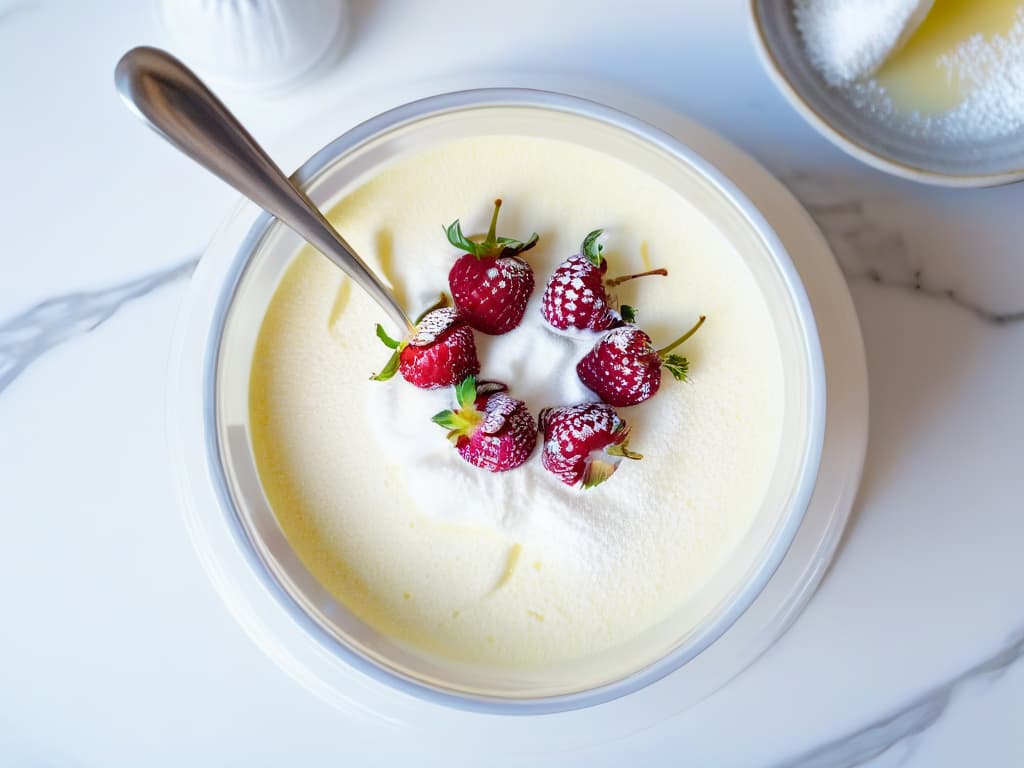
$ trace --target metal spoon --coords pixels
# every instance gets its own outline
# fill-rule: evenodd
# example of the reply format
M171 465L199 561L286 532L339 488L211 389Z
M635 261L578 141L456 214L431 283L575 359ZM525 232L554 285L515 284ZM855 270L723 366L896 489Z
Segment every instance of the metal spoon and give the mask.
M413 330L413 324L391 292L368 267L303 192L292 183L235 117L190 69L168 53L152 47L138 47L126 52L115 68L115 82L119 93L132 110L174 146L284 223L343 270L378 303L405 334Z

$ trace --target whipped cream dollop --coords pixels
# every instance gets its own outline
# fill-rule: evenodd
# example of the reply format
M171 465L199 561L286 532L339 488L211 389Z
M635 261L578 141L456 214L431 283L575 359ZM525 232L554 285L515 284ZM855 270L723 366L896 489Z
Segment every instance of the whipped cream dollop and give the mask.
M462 460L445 436L445 430L430 420L433 414L456 407L454 388L421 390L398 378L368 387L369 420L377 439L399 465L409 491L424 511L440 519L491 527L513 536L521 536L538 521L531 514L546 506L548 497L562 495L561 482L544 470L539 461L540 441L529 461L518 469L497 473L483 471ZM542 408L598 400L597 396L581 383L575 371L576 363L592 346L601 334L581 331L569 333L555 331L545 322L540 309L540 290L535 290L520 326L510 332L495 336L474 332L481 369L478 381L499 381L509 386L508 395L524 402L535 420ZM436 298L436 276L414 268L402 280L409 295L425 305ZM570 507L577 491L567 488L562 501Z

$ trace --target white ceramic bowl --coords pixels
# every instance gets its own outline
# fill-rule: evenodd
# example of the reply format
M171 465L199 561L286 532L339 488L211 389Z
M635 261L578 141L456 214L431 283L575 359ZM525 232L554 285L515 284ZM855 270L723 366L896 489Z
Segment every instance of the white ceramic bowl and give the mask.
M696 154L665 133L619 112L582 99L538 91L498 89L452 93L415 102L380 115L341 136L307 161L293 177L321 208L327 209L394 158L460 137L500 133L554 138L590 147L624 160L679 191L714 222L743 257L761 287L775 325L784 367L783 435L776 467L759 515L728 563L696 597L663 622L618 648L575 662L522 671L465 665L413 651L355 618L312 577L290 546L262 492L251 447L248 422L249 375L257 333L279 279L302 245L296 236L269 216L243 204L210 245L210 256L230 263L205 332L206 348L201 376L207 466L221 509L253 571L278 603L327 653L395 688L441 703L486 712L536 714L590 706L639 689L689 662L723 634L754 601L785 555L800 524L816 482L825 424L825 378L815 323L805 291L784 248L760 214L736 188Z
M848 96L828 84L808 60L801 35L796 25L792 0L751 0L750 6L755 42L766 70L783 94L804 118L827 139L852 156L884 172L928 184L956 187L982 187L1006 184L1024 179L1024 134L969 144L943 144L904 132L872 111L856 107Z

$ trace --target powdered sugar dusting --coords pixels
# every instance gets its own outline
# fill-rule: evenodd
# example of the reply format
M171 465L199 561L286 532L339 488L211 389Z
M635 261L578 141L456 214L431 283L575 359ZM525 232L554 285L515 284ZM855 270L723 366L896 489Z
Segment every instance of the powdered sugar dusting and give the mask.
M931 7L931 0L796 0L794 9L797 25L802 34L810 60L832 86L840 86L870 75L907 39Z
M617 406L635 405L647 400L659 391L661 380L661 359L653 347L649 336L635 325L627 325L607 332L581 360L578 364L576 370L582 382L609 404Z
M426 346L433 343L460 319L460 312L454 307L443 307L432 311L425 316L417 326L416 332L408 342L414 346Z
M898 19L897 8L890 8L884 13L871 11L875 6L836 0L799 0L795 12L810 60L830 84L841 87L857 108L874 114L884 123L913 137L943 145L967 145L996 140L1024 131L1024 5L1018 7L1013 24L1005 34L988 36L976 34L961 42L954 50L937 58L936 64L945 71L947 83L962 93L962 97L953 109L935 114L905 110L895 103L883 85L870 76L881 61L870 67L848 65L841 60L844 47L850 45L862 24L855 17L871 18L872 22L891 24ZM891 36L891 27L873 32L874 44L885 50L884 40Z
M1014 23L1005 35L996 35L987 39L981 35L975 35L962 43L955 51L938 59L938 64L945 69L949 80L959 83L965 94L963 100L949 112L936 116L915 115L904 122L918 135L955 143L992 140L1024 130L1024 6L1018 8Z
M532 269L528 263L518 256L478 259L468 254L458 258L449 273L449 284L454 302L474 328L486 333L499 334L508 332L519 324L534 288L534 277Z
M524 403L511 397L503 392L498 392L487 397L484 407L486 417L470 438L460 442L458 449L464 459L479 468L493 472L499 472L519 468L532 452L536 444L537 436L533 419Z
M503 392L499 392L490 396L487 401L486 416L480 426L485 433L492 434L497 433L505 424L506 419L522 405L520 401L513 399Z
M545 319L557 330L576 329L604 330L611 327L620 318L608 307L603 286L603 271L597 267L583 254L575 254L567 259L557 268L548 281L542 298L542 311Z
M622 443L626 437L625 424L612 407L603 403L589 403L551 409L542 414L541 421L545 436L542 457L544 467L569 486L577 486L583 478L587 463L609 446Z

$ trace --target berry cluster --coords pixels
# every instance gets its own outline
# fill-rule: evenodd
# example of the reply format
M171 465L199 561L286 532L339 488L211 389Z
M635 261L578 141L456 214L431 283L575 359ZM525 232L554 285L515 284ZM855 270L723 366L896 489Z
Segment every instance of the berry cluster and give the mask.
M607 264L600 241L602 229L587 234L578 253L563 261L545 284L541 310L546 322L557 331L582 331L599 334L592 349L576 364L577 377L603 401L543 409L536 424L524 403L510 396L506 384L476 379L480 369L472 330L494 335L507 333L520 325L535 284L533 268L520 256L538 243L536 232L525 241L495 236L501 200L496 200L489 230L481 240L465 237L458 219L444 230L450 243L464 252L449 271L449 287L455 306L449 306L445 295L418 318L407 340L391 339L378 324L377 337L395 352L382 371L372 378L385 381L398 372L409 382L421 388L455 387L457 409L438 412L432 420L448 430L448 436L464 461L491 472L507 471L523 464L535 449L538 431L543 434L542 465L569 486L594 487L612 475L623 458L640 459L641 455L628 450L629 427L613 408L636 405L658 393L663 366L679 381L687 379L688 361L671 351L691 337L706 319L702 316L685 334L666 346L656 350L649 335L635 324L635 310L619 303L610 289L628 280L649 275L668 275L664 268L606 280Z

